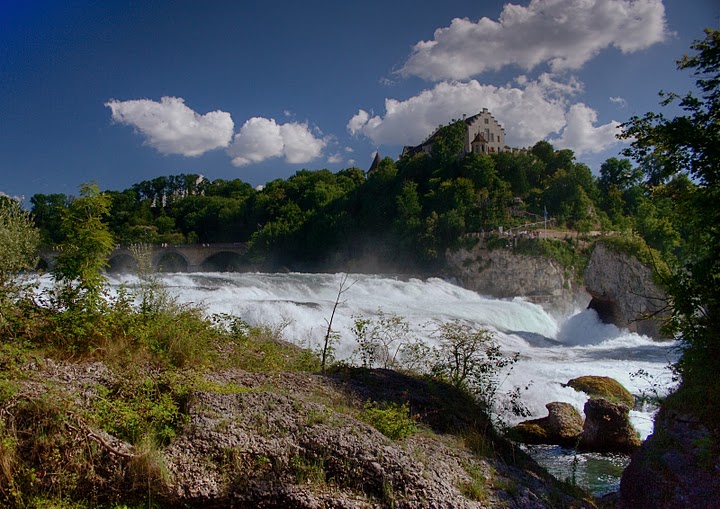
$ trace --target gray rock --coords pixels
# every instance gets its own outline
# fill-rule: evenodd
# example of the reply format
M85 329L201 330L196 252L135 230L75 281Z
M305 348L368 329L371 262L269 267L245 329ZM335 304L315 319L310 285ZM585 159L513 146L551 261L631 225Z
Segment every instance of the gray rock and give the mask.
M586 402L584 407L585 419L579 445L580 449L597 452L620 452L627 453L635 451L641 444L639 437L629 421L629 409L626 405L614 403L603 398L592 398Z
M449 273L458 279L463 287L485 295L503 298L520 296L554 310L572 310L577 300L585 299L582 290L575 285L572 276L572 271L568 271L553 259L542 256L532 256L515 254L509 249L501 249L487 250L478 245L470 249L459 249L445 253Z
M720 452L715 438L703 424L692 416L679 414L663 407L656 416L654 432L643 444L639 451L634 454L621 479L620 500L619 507L623 509L639 509L663 507L669 509L691 508L702 509L712 509L720 507Z
M663 311L667 301L666 293L653 281L653 269L644 265L636 258L623 253L617 253L601 242L597 242L584 275L586 290L593 297L588 308L595 309L602 320L628 330L654 338L661 339L660 326L667 313Z
M523 421L511 430L511 436L520 442L535 444L550 444L570 447L576 445L583 427L583 421L578 411L572 404L561 402L551 402L546 405L548 416L538 419Z

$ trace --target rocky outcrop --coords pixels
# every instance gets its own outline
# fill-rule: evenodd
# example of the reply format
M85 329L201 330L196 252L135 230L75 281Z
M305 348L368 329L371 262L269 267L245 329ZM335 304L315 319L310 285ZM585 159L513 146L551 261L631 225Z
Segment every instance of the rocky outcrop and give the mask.
M624 472L621 480L620 499L619 507L623 509L645 509L662 507L669 509L691 508L704 509L717 508L720 504L720 449L717 440L699 420L691 415L681 414L663 407L656 416L653 434L645 441L639 451L633 455L631 462Z
M577 447L586 451L599 452L617 452L628 453L637 449L641 442L629 419L629 411L634 402L634 397L621 384L609 377L587 376L570 380L567 385L592 397L584 405L585 419L584 423L576 408L569 403L555 402L546 404L549 416L522 422L510 430L508 437L516 441L529 444L548 444L569 447Z
M571 447L576 445L583 427L583 421L578 411L572 404L561 402L547 403L548 416L538 419L523 421L511 429L509 436L514 439L523 443L534 444L552 444Z
M578 391L583 392L592 398L604 398L615 403L621 403L633 409L635 403L634 396L621 384L612 378L599 376L582 376L569 381L566 385Z
M112 505L151 493L154 501L168 507L361 508L474 508L500 506L510 508L593 507L592 502L566 494L531 459L494 434L482 407L467 395L446 384L383 370L345 369L330 377L297 372L250 373L237 369L203 373L201 385L189 391L183 411L188 420L164 448L152 450L135 447L95 428L82 418L86 408L108 391L102 387L113 382L114 374L102 364L82 365L46 362L29 369L21 391L0 414L0 426L12 421L20 452L36 433L30 426L43 425L43 444L51 444L59 462L78 457L77 486L101 505ZM391 440L361 418L366 400L406 403L424 431L399 440ZM39 471L37 483L46 483L51 490L56 479ZM56 410L52 415L39 403L53 400ZM22 456L23 461L35 461L42 452ZM27 407L34 412L30 418L18 413Z
M579 448L590 451L599 452L616 452L627 453L635 451L641 444L641 440L629 421L629 407L623 404L614 403L603 398L591 398L584 405L585 420L580 438Z
M531 301L554 309L565 310L572 310L577 299L584 298L582 289L577 287L572 278L572 274L555 261L548 257L514 254L511 249L502 249L487 250L479 244L469 249L463 248L445 253L449 274L458 279L463 287L482 294L500 298L517 297L524 297Z
M662 311L667 301L666 293L653 281L653 269L644 265L635 257L614 251L602 242L597 242L584 275L585 286L592 299L588 307L597 311L600 318L607 323L611 323L634 332L656 338L662 338L659 328L665 315Z

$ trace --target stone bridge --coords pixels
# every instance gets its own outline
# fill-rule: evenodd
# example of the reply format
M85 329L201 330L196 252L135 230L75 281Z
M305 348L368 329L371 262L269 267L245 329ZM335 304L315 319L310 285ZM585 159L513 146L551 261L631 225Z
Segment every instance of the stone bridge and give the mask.
M217 243L213 244L186 244L174 245L164 244L147 246L152 271L159 272L187 272L240 271L245 269L249 266L244 257L248 247L245 243ZM110 254L108 272L134 272L138 265L138 250L132 247L124 246L119 246ZM40 264L43 268L52 267L58 251L46 250L40 253Z

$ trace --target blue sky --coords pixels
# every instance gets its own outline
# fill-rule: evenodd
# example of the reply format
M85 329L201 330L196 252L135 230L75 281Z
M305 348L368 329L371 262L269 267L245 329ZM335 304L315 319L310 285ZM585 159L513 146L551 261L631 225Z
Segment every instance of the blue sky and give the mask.
M576 152L577 159L595 168L624 147L614 139L618 124L633 115L659 110L658 90L688 91L694 80L674 66L705 27L720 28L720 9L713 0L548 0L420 2L416 0L345 2L315 0L298 2L156 0L118 1L3 0L0 4L0 192L28 198L36 193L76 193L80 183L94 180L104 189L124 189L137 182L169 174L200 173L211 179L240 178L254 185L289 176L301 168L338 170L355 165L366 170L376 149L384 156L397 157L404 144L417 144L438 125L488 108L505 128L509 145L529 146L541 139Z

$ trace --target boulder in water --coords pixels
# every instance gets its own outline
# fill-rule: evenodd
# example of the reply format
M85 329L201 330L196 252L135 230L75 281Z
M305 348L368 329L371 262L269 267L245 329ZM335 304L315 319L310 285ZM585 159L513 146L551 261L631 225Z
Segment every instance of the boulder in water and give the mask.
M584 405L585 420L580 438L579 447L584 450L599 452L612 452L631 453L641 446L641 440L629 420L629 407L621 403L615 403L603 398L592 398Z
M613 378L601 376L582 376L569 381L566 385L578 391L583 392L592 398L603 398L615 403L623 404L633 409L634 404L634 397L628 390Z
M513 428L510 433L510 437L520 442L532 444L551 444L565 446L575 446L583 427L583 421L578 411L572 404L561 402L551 402L546 405L548 416L541 418L522 422Z

